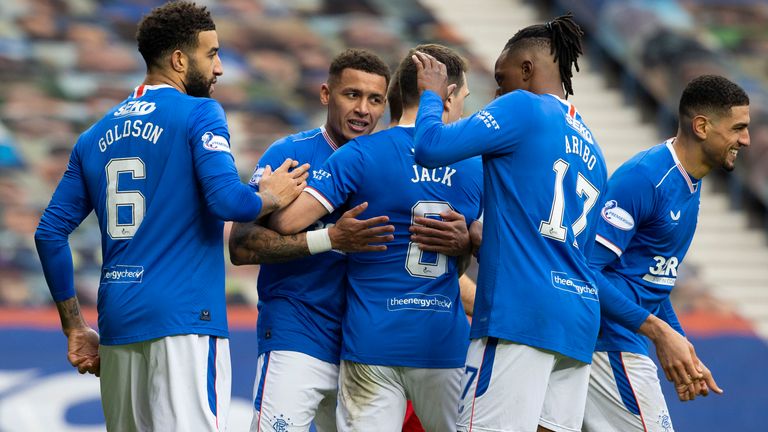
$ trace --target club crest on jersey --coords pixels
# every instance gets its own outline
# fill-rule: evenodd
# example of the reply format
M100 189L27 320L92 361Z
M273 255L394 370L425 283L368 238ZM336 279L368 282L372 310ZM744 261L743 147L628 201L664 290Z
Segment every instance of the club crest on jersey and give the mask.
M225 152L230 153L230 147L227 139L221 136L215 135L211 132L205 132L201 138L202 143L204 148L208 150L215 151L221 151Z
M635 222L632 216L625 210L618 206L617 200L609 200L605 205L601 212L602 217L610 224L615 227L625 231L631 230L634 226Z
M140 101L131 101L121 106L113 115L117 118L129 116L139 116L146 115L152 113L156 109L156 105L154 102Z

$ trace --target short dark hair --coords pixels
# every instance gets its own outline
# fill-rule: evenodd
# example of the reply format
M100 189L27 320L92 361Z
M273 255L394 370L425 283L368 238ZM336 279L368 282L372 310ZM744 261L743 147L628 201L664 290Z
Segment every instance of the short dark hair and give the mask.
M448 84L457 84L457 90L464 85L464 74L468 69L468 65L465 59L455 51L447 47L437 44L424 44L411 49L401 62L396 73L399 78L400 90L403 108L415 106L419 103L419 94L417 82L417 68L412 58L416 51L422 52L432 56L445 65L448 78Z
M399 121L402 115L403 109L402 98L400 88L398 70L396 70L392 78L387 94L387 101L389 105L390 121L393 122Z
M566 97L570 94L574 94L572 85L573 67L579 72L577 59L582 53L581 39L584 33L574 19L570 12L544 24L531 25L517 32L506 44L503 51L511 52L516 49L535 47L549 47L550 52L558 63L561 81Z
M345 69L351 69L374 74L384 77L387 85L389 84L391 76L389 66L378 56L368 50L351 48L340 53L333 59L329 68L329 84L332 84L339 79Z
M197 47L199 32L215 30L215 25L209 12L205 6L198 6L194 3L183 1L172 1L155 8L148 14L144 16L138 26L136 37L138 44L138 48L149 70L154 66L159 66L162 57L177 49L184 51L192 50Z
M702 75L689 82L683 91L680 101L678 113L680 118L680 122L689 122L696 116L701 114L719 116L729 113L731 108L735 106L749 106L749 98L745 91L738 85L719 75Z

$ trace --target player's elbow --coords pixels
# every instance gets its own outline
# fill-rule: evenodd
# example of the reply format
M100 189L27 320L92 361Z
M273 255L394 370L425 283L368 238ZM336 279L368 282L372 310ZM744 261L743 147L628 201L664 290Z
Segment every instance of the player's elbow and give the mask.
M59 233L55 230L41 222L38 226L35 232L34 236L34 240L36 244L40 244L46 242L56 241L61 240L66 240L67 236L63 234Z

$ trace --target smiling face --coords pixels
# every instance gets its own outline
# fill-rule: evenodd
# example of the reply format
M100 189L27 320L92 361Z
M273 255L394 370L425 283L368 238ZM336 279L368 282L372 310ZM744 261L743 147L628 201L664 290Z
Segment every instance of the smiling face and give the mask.
M385 109L387 86L386 78L380 75L349 68L343 70L338 78L329 80L329 83L322 85L320 95L322 104L328 107L326 129L337 145L342 145L352 139L369 134L374 130Z
M712 168L721 167L727 171L733 171L739 149L750 145L748 126L750 121L749 106L733 106L727 114L718 117L708 118L709 126L706 138L702 144L702 151L707 165Z
M210 31L203 31L198 34L198 45L189 56L189 62L184 81L187 94L197 97L210 97L214 90L214 85L218 77L223 74L222 64L218 54L219 50L219 45L216 31L212 30Z

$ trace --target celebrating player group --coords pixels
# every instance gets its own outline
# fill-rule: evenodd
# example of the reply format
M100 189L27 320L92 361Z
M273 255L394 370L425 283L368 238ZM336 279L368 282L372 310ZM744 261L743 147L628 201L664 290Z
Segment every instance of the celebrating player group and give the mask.
M139 23L136 38L148 70L144 82L77 139L67 168L39 224L34 240L68 341L68 361L81 372L99 375L104 413L109 431L227 431L231 376L224 288L223 222L235 221L228 243L234 265L260 265L256 370L250 431L357 431L400 432L409 402L426 432L480 431L673 431L654 362L649 357L647 338L652 341L666 378L673 382L681 401L722 392L686 337L668 298L696 228L702 178L715 168L732 170L740 148L749 145L749 98L739 86L720 76L702 76L690 82L681 96L677 136L632 157L609 178L596 131L569 100L583 33L570 14L519 30L502 49L495 65L496 98L474 114L462 119L469 88L467 63L455 50L436 44L414 46L393 71L369 50L349 49L335 56L318 97L328 112L324 125L277 140L264 153L247 185L240 182L230 147L230 136L223 108L212 98L215 82L223 73L215 24L207 8L180 0L153 9ZM103 270L98 293L98 333L79 313L68 236L94 210L102 233ZM477 286L463 274L474 254L480 263ZM388 104L393 122L387 129L374 132Z

